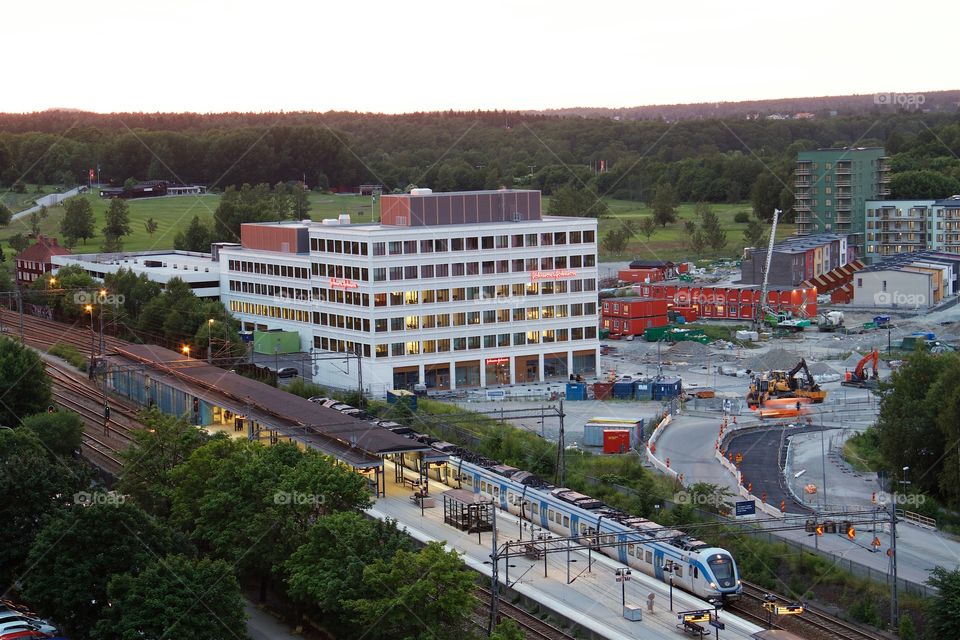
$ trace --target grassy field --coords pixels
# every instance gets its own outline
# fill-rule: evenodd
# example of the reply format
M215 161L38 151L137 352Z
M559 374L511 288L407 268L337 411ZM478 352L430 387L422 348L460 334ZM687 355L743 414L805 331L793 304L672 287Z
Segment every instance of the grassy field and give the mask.
M132 234L123 240L123 250L134 251L172 248L175 234L187 226L195 215L210 223L219 201L219 195L205 195L133 200L129 201ZM648 243L644 236L636 236L622 256L607 255L601 251L601 260L625 260L637 258L683 260L715 256L691 256L684 244L683 220L693 219L694 204L682 204L679 208L679 222L657 230ZM342 213L349 213L353 222L371 222L371 197L363 196L310 193L310 215L314 219L332 218ZM736 212L751 210L748 204L721 204L712 206L728 233L728 248L720 256L733 257L739 255L743 241L742 232L746 225L733 222ZM611 215L600 221L600 238L626 220L642 218L653 214L651 209L640 203L622 200L606 199ZM75 248L75 252L97 252L103 243L102 229L109 202L93 194L84 196L90 201L96 217L95 228L96 236ZM13 254L7 240L15 233L30 234L29 218L25 217L11 223L8 228L0 229L0 239L8 256ZM60 237L59 227L63 214L63 207L52 207L40 227L41 233ZM144 223L151 216L158 222L159 228L152 236L146 233ZM794 225L780 225L778 229L778 239L794 233ZM36 195L29 194L7 194L31 201ZM549 198L544 198L544 211L549 203ZM379 217L379 203L373 212Z
M55 187L48 186L42 187L40 192L36 192L36 185L32 184L28 184L24 193L16 193L6 188L0 189L0 201L4 204L14 213L32 206L36 198L58 191Z
M608 254L601 249L600 260L605 261L636 259L694 260L706 257L739 257L744 243L743 234L746 224L733 222L736 212L751 212L750 203L734 204L714 204L710 206L717 215L727 234L727 249L718 253L709 253L699 256L692 256L686 246L683 225L685 221L694 219L694 203L685 203L678 206L678 222L663 228L659 227L649 240L639 234L630 243L622 255L616 256ZM652 209L641 203L630 201L606 199L611 215L600 221L599 232L601 242L609 230L616 228L624 221L641 219L652 215ZM778 224L777 239L783 239L795 233L795 225Z

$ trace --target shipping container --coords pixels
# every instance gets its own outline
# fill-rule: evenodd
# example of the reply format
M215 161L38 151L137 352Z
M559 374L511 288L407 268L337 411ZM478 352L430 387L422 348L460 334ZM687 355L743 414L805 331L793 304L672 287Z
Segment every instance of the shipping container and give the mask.
M656 400L670 399L679 395L681 391L681 381L678 379L665 379L653 383L653 399Z
M613 383L593 382L594 399L599 400L603 400L610 399L611 393L612 393Z
M566 385L566 399L572 401L581 401L586 400L586 383L572 383L568 382Z
M607 426L602 424L588 423L584 427L584 432L582 444L589 447L601 447L603 444L603 433Z
M652 399L652 395L653 383L650 381L634 381L634 399L640 401L648 401Z
M402 390L388 390L386 395L388 404L407 404L410 409L416 410L417 406L417 397L412 391Z
M610 429L603 432L603 450L604 454L611 454L626 453L630 448L630 431L617 429L617 430Z
M614 383L612 394L614 399L621 399L628 400L633 399L634 393L634 386L632 381L621 381Z

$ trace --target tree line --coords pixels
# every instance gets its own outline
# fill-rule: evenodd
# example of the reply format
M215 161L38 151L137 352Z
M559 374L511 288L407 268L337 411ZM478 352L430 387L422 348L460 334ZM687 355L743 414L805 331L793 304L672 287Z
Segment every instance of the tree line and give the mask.
M591 188L599 194L651 202L660 184L672 184L681 202L739 202L750 199L758 211L792 210L792 174L797 151L830 146L886 146L896 175L891 184L895 197L940 197L960 190L960 127L956 113L883 113L796 120L703 119L669 123L657 120L623 122L601 118L570 118L506 112L455 112L390 115L343 113L241 114L98 114L46 112L39 114L0 114L0 182L85 183L88 169L100 166L102 180L121 184L130 177L197 182L213 186L305 181L310 188L354 189L361 183L381 184L390 192L418 184L440 191L529 187L551 194L562 187Z

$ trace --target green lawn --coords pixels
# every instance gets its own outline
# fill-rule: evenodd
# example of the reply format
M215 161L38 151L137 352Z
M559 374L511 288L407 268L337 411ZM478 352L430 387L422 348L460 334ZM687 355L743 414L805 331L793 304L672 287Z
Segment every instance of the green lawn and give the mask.
M172 248L175 234L187 226L195 214L210 223L219 201L219 195L206 195L129 200L132 235L124 238L123 247L126 252ZM601 251L601 260L625 260L639 258L686 260L715 256L692 256L684 246L683 220L693 219L694 204L682 204L679 208L679 222L658 229L649 241L638 235L621 257L608 255ZM371 197L365 196L310 193L310 215L314 219L332 218L342 213L349 213L353 222L371 222ZM742 232L746 225L732 222L736 211L750 211L749 203L711 205L728 232L728 249L720 255L731 257L739 256L743 241ZM600 221L600 239L623 220L640 218L652 215L651 209L640 203L624 200L606 199L611 215ZM96 236L75 248L75 252L98 252L103 242L101 231L109 201L87 193L96 217ZM13 254L6 240L15 233L30 234L29 218L25 217L11 223L8 228L0 229L0 239L8 256ZM51 207L46 220L41 223L40 232L60 238L59 226L63 215L63 207ZM159 228L152 236L146 233L144 223L151 216L158 222ZM777 238L783 238L794 233L794 225L779 225ZM35 194L10 194L32 200ZM549 204L549 198L544 198L544 212ZM379 217L379 202L375 212Z
M42 186L40 192L35 191L37 185L31 184L26 184L24 193L16 193L12 191L7 187L0 189L0 201L4 204L14 213L33 206L36 198L61 190L56 187L48 186Z
M747 223L734 223L734 215L740 211L751 213L750 203L734 204L712 204L711 208L717 215L727 234L727 247L723 252L694 256L686 247L685 242L684 221L694 219L694 203L685 203L678 206L678 221L663 228L659 227L649 240L639 233L620 256L609 255L601 249L601 261L634 259L638 258L675 260L695 260L707 257L721 257L740 258L744 244L743 233ZM652 209L640 203L630 201L607 199L610 215L600 221L599 232L601 242L606 233L625 220L638 220L644 217L652 216ZM783 239L795 233L795 224L778 224L777 235L778 240Z

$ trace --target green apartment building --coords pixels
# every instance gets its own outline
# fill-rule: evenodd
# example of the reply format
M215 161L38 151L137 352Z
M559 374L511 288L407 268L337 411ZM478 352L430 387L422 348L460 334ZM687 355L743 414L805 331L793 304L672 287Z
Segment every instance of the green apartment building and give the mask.
M858 258L864 258L866 249L865 234L865 200L881 199L889 193L889 163L884 149L879 147L864 148L828 148L798 153L795 175L795 213L799 236L824 233L847 234L849 247L853 248Z

